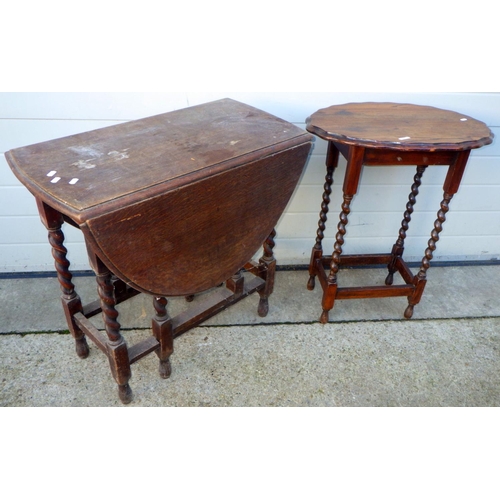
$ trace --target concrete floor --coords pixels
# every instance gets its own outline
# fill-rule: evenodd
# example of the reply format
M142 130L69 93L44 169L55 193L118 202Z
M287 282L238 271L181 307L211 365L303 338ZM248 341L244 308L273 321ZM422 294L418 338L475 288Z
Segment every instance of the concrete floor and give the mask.
M321 292L319 285L312 293L306 290L307 271L278 271L268 317L260 318L256 313L258 295L249 297L177 339L172 359L173 373L168 381L157 376L158 363L155 355L149 355L132 366L133 402L127 406L233 406L242 407L273 406L308 407L312 406L417 407L500 406L500 294L495 292L500 281L500 265L476 266L434 267L429 270L426 291L411 320L403 320L406 298L337 301L326 326L319 323ZM83 361L77 357L60 307L58 282L55 278L24 278L20 279L0 279L0 406L40 407L73 406L122 406L105 356L92 344L90 356ZM150 335L151 298L142 295L118 306L123 333L129 345ZM386 274L382 269L341 270L339 281L340 286L383 283ZM74 281L84 302L95 299L95 279L81 276ZM184 299L172 299L168 309L172 316L186 306Z

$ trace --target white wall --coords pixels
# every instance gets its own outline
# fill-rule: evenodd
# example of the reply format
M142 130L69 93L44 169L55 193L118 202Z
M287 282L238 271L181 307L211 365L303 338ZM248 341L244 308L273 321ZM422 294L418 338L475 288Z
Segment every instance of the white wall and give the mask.
M231 97L269 112L303 127L306 117L321 107L353 101L384 101L405 102L435 106L460 112L485 122L496 135L493 144L473 151L460 190L451 203L445 226L434 257L434 261L481 260L499 259L500 255L500 115L500 93L333 93L323 92L301 93L216 93L105 93L0 93L0 272L53 271L53 265L45 229L39 220L33 197L17 180L8 167L3 153L10 149L193 105L225 97ZM353 202L344 253L389 252L397 236L414 173L414 167L370 167L364 169L359 192ZM317 138L314 149L297 190L277 228L278 236L275 251L279 264L307 264L315 237L325 174L324 159L326 148L324 141ZM408 261L418 261L422 258L442 196L441 188L447 167L431 167L425 174L407 239L405 255ZM344 160L336 173L324 246L325 250L332 249L341 199L340 185L345 166ZM82 237L78 230L66 226L68 255L74 270L89 270Z

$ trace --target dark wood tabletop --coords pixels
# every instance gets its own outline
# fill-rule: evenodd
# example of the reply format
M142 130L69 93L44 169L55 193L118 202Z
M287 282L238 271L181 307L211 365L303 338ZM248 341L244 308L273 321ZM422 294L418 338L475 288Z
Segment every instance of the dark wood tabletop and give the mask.
M163 296L194 294L220 284L249 261L272 231L290 198L301 174L312 144L312 136L304 130L271 114L232 99L221 100L15 149L6 153L7 160L15 174L36 198L44 214L48 205L84 232L86 243L116 276L141 291Z
M230 99L216 101L150 117L15 149L6 153L6 158L17 177L38 197L54 206L80 223L93 214L87 212L100 213L133 203L135 198L142 199L146 190L148 197L190 183L241 163L243 158L248 162L282 149L281 144L286 143L288 147L307 141L307 132L283 120L258 109Z
M307 130L324 139L338 142L342 144L364 146L372 148L388 148L396 150L456 151L469 150L492 143L493 135L487 126L482 122L463 114L428 106L409 104L369 102L336 105L318 110L307 119Z

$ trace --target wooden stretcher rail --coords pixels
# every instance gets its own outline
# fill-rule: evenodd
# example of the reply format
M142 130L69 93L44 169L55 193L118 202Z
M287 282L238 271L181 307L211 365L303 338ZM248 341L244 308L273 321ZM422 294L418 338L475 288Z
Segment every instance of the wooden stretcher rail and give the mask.
M402 285L367 286L351 287L338 287L335 296L336 299L355 299L379 297L379 298L405 296L411 296L415 288L413 284L414 276L402 258L396 259L396 270L399 272L406 284ZM340 260L340 266L346 266L383 265L388 265L393 257L389 254L369 254L365 255L352 255L342 256ZM328 268L332 260L332 256L325 256L315 259L314 265L317 272L317 276L323 289L328 288L328 276L325 268Z
M381 298L404 296L410 296L413 292L414 288L413 285L385 285L381 286L346 287L338 287L336 295L336 299L351 299L374 298L374 297Z
M75 322L80 329L88 336L99 349L105 353L107 353L107 348L106 346L107 340L106 336L102 333L92 324L90 320L85 317L82 313L76 313L73 317Z
M399 273L405 282L405 283L409 284L413 283L414 279L414 275L413 274L404 260L400 257L396 260L396 266L395 264L396 269Z
M228 289L224 287L218 289L205 298L185 311L173 318L173 324L174 338L205 321L231 305L237 302L256 291L264 287L265 281L259 277L255 277L244 284L243 290L241 294L234 294Z
M358 266L381 265L387 265L391 260L392 256L389 254L355 254L351 255L342 255L340 258L340 266ZM332 256L331 255L327 256L322 256L322 266L330 266L332 260Z
M235 303L255 292L262 289L266 281L255 275L249 280L245 280L241 293L234 293L226 287L222 287L213 291L205 298L172 319L174 339ZM99 301L95 301L84 306L84 313L75 313L74 320L77 325L94 343L100 350L107 354L107 340L105 335L95 327L88 318L93 316L100 312ZM134 363L159 348L160 344L156 338L150 337L128 348L128 356L130 364ZM124 293L120 295L120 303L140 292Z

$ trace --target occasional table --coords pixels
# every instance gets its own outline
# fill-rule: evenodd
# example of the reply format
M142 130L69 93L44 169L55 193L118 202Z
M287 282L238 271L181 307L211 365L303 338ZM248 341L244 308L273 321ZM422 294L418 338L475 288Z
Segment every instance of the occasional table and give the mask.
M133 398L129 383L132 364L153 351L158 355L161 377L170 377L173 339L255 291L260 295L258 313L264 317L268 311L268 298L273 289L276 262L273 255L275 226L294 190L305 165L312 143L312 135L284 120L228 98L209 103L12 150L6 153L7 161L17 177L35 197L42 222L46 226L62 294L62 303L69 328L76 342L77 354L84 359L89 353L86 336L107 355L121 401L126 404ZM83 231L91 267L96 275L99 299L84 306L73 285L62 226L64 221ZM116 305L141 292L153 296L152 335L130 348L122 335ZM168 296L184 296L189 302L187 310L172 318L167 313ZM102 312L106 332L100 330L88 319ZM251 260L263 244L263 254L259 261Z
M338 105L318 110L307 119L307 130L328 142L326 165L327 171L315 245L312 250L309 271L308 290L314 290L316 276L323 289L321 323L327 323L336 299L352 299L406 296L409 303L403 315L408 319L412 317L414 308L420 301L426 282L428 269L449 209L449 204L459 187L471 150L492 143L493 134L484 123L462 114L433 107L408 104L368 102ZM357 191L363 166L389 166L396 168L400 165L416 165L416 171L397 240L389 254L341 255L353 198ZM443 188L444 194L419 271L414 276L403 258L405 239L424 172L430 165L449 165ZM348 160L343 185L343 198L333 251L332 255L324 255L322 246L329 208L333 175L338 163L340 153ZM387 265L388 273L384 286L338 287L337 276L340 266L376 265ZM397 271L406 284L393 285L393 277Z

